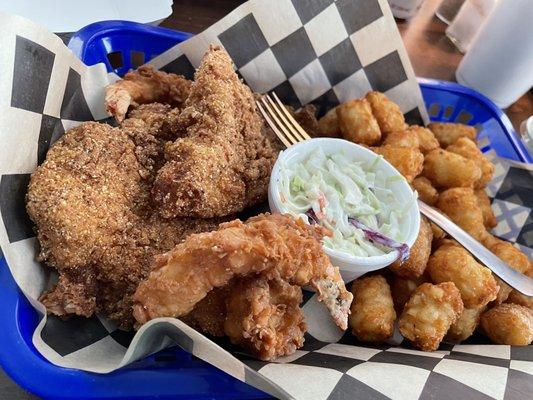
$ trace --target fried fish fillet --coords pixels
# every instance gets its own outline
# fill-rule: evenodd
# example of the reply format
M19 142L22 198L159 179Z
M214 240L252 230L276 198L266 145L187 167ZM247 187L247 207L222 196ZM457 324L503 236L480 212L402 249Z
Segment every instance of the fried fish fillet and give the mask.
M165 148L166 163L158 173L152 193L161 215L166 218L191 216L206 218L227 215L242 211L246 207L265 200L270 174L277 152L262 131L263 122L257 111L252 93L246 85L240 81L226 52L217 46L212 46L205 56L197 72L176 127L179 137Z
M211 290L225 286L234 278L260 274L270 279L281 279L298 286L311 285L318 291L320 300L324 302L336 324L346 330L350 304L353 296L347 291L337 268L332 266L327 256L323 251L320 241L325 233L325 229L310 226L289 216L276 214L272 215L265 214L250 218L246 223L236 220L221 225L217 231L189 236L186 240L170 251L155 258L152 270L148 278L139 285L135 294L134 316L140 325L156 317L169 316L178 317L188 314Z
M127 328L132 326L131 297L139 282L147 276L154 254L170 250L188 234L212 229L221 221L189 219L163 220L153 209L150 202L150 183L162 151L161 137L166 135L164 125L166 108L161 110L160 117L156 118L157 110L152 107L128 123L128 128L121 129L93 122L85 123L67 132L50 150L44 163L33 173L27 195L27 210L36 227L37 236L41 247L39 259L56 269L60 275L58 284L41 298L49 312L62 316L72 314L87 316L100 312ZM153 147L146 145L150 141Z

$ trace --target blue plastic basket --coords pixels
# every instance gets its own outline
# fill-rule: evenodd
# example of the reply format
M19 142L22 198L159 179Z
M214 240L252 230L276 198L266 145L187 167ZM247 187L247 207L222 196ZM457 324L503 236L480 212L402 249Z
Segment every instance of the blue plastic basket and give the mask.
M117 398L200 399L249 399L268 398L265 394L236 380L230 376L177 348L166 350L114 373L106 375L99 375L55 366L42 358L32 344L32 334L38 322L38 315L18 289L10 273L4 257L0 261L0 285L2 292L0 307L3 337L0 341L0 363L4 369L19 385L42 398L65 399L113 399ZM109 21L89 25L75 34L68 45L87 65L103 62L109 71L115 71L120 75L161 53L175 44L190 38L190 34L151 26L121 21ZM520 161L533 162L505 114L489 100L475 91L453 83L420 79L423 96L433 121L457 121L479 126L481 137L488 137L493 148L500 155Z

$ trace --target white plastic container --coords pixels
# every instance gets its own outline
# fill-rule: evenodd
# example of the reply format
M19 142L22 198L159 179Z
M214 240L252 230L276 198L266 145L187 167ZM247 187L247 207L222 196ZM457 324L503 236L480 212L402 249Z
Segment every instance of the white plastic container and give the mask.
M449 26L446 30L446 35L462 53L467 53L482 27L485 23L496 4L497 0L466 0L461 7Z
M281 200L278 188L278 184L280 177L280 166L283 162L288 167L303 160L314 150L318 147L322 148L326 155L341 152L347 157L356 161L370 164L379 156L368 149L343 139L323 138L315 138L292 146L280 154L273 168L268 191L269 205L272 212L287 213ZM332 263L339 268L345 282L349 282L369 272L383 268L389 265L397 259L398 254L396 250L384 255L366 257L354 256L330 249L324 248ZM400 229L408 246L412 247L418 234L420 223L420 215L417 203L415 200L412 206L400 222ZM405 179L396 179L391 183L391 187L397 195L400 201L407 201L413 198L413 192ZM388 178L401 176L399 172L388 162L383 159L377 164L377 170Z
M457 81L463 85L468 86L482 93L488 97L501 108L506 108L512 104L533 86L533 0L500 0L484 24L475 41L459 65L456 74Z
M413 17L418 11L422 5L424 0L388 0L389 5L394 16L395 17L401 19L408 19Z

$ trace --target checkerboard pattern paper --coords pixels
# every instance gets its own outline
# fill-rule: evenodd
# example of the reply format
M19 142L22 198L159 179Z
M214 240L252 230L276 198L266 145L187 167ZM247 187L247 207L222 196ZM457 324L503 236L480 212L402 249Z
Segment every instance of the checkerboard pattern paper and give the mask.
M271 364L252 359L225 341L212 341L178 320L167 318L151 321L135 335L121 331L103 317L75 318L64 321L51 317L42 319L34 334L34 345L45 358L57 365L101 373L109 372L171 345L177 345L235 377L280 398L331 399L358 398L373 399L398 398L523 399L533 392L533 347L490 346L483 337L475 337L461 345L442 344L438 352L426 353L415 350L405 344L376 346L359 343L349 334L344 335L333 326L313 293L306 292L303 308L309 328L304 347L292 355ZM256 92L274 91L287 103L297 107L310 102L316 104L321 112L347 99L360 96L372 89L383 91L399 104L411 123L427 119L419 88L385 0L283 0L269 1L251 0L198 36L168 51L150 62L158 68L191 77L209 43L222 44L234 59L238 73ZM35 261L37 242L25 210L24 199L31 172L45 159L47 150L65 131L86 120L109 122L103 104L103 88L117 77L106 73L102 65L87 68L67 50L59 38L21 18L0 14L4 34L0 38L0 214L0 244L15 280L36 309L44 311L37 299L52 279L49 269ZM488 189L498 220L497 233L532 255L533 239L531 171L496 158L497 174Z
M420 123L427 120L427 115L416 79L386 1L382 0L279 0L274 3L260 0L253 0L241 6L238 10L190 40L171 49L151 62L155 66L164 70L186 74L192 72L187 61L197 66L208 43L219 43L226 49L235 63L237 71L247 84L256 92L268 92L273 91L287 103L297 108L308 103L316 104L320 116L329 109L349 99L362 96L369 90L381 91L398 103L409 121Z

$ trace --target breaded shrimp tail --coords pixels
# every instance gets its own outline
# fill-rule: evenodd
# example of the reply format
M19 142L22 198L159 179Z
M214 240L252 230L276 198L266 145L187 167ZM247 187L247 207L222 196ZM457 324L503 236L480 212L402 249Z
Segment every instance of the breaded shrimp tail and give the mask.
M239 345L247 349L255 356L264 360L271 360L290 354L303 345L306 328L303 312L299 306L303 297L301 288L278 278L270 280L263 276L252 275L248 277L234 279L226 286L213 290L201 301L197 304L191 313L180 319L196 329L215 336L228 336L232 343Z
M133 71L127 73L124 78L106 87L105 99L106 109L109 115L114 116L118 122L122 122L126 115L130 106L137 106L141 104L156 102L169 104L175 107L182 106L189 93L191 82L182 76L155 70L152 66L144 65Z
M165 156L168 162L159 172L152 191L153 198L163 217L190 216L205 218L230 215L265 199L270 174L276 155L269 141L262 133L262 121L256 109L252 93L248 87L238 79L228 54L219 47L212 46L197 70L190 94L185 103L185 107L177 122L178 139L166 147Z
M213 289L227 285L232 278L260 274L270 279L279 278L293 285L311 285L319 292L319 300L324 301L338 327L346 329L352 295L346 289L337 268L332 265L323 250L320 241L325 233L323 229L309 226L300 220L296 220L289 216L264 214L253 218L244 223L238 220L223 224L217 231L190 236L172 250L156 258L152 271L148 279L140 284L135 294L134 316L140 324L157 317L179 317L187 314Z

